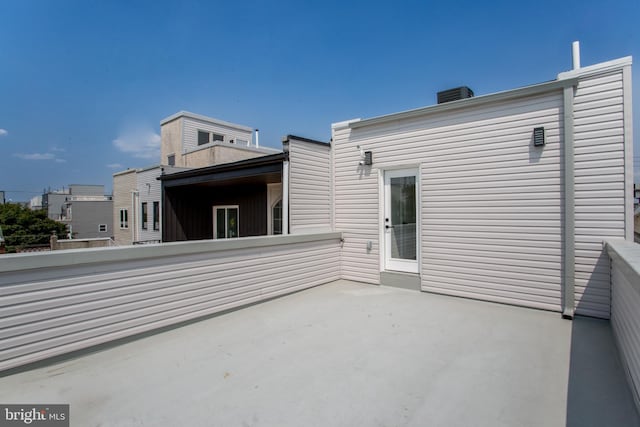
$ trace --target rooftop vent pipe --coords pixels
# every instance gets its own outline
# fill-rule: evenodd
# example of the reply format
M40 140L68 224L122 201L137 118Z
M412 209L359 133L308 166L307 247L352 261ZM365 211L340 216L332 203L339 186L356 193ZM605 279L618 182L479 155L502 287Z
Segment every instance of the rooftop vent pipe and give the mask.
M573 69L576 70L580 68L580 46L579 41L574 41L572 44L572 51L573 65Z
M444 103L473 97L474 95L473 91L469 87L464 86L442 91L437 93L437 103L440 104Z
M255 129L255 142L256 148L259 148L259 129Z

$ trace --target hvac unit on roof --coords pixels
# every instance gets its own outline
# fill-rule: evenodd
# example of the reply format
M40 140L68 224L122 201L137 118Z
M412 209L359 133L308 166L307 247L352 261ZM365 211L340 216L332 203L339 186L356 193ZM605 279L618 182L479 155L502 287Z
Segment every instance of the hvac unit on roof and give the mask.
M437 93L437 103L440 104L444 103L473 97L474 95L473 91L469 87L465 86L455 88L442 91Z

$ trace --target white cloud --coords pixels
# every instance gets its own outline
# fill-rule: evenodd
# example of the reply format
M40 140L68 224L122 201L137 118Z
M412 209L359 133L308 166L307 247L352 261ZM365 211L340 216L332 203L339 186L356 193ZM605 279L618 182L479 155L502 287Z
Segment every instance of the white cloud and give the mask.
M118 163L110 163L112 164L107 164L106 167L112 169L122 169L125 167L122 164Z
M148 129L139 129L130 129L120 134L117 139L113 140L114 146L119 150L124 153L132 155L133 157L158 161L160 160L160 145L161 137L153 131Z
M56 154L49 152L45 153L15 153L14 156L24 160L32 160L39 161L43 160L48 161L54 161L57 163L66 163L68 160L57 157Z
M66 149L57 146L53 146L49 151L56 152L66 152Z
M26 160L55 160L56 158L55 154L51 153L31 153L27 154L23 153L17 153L13 156Z
M4 129L0 128L0 137L2 136L6 136L8 133L8 131Z

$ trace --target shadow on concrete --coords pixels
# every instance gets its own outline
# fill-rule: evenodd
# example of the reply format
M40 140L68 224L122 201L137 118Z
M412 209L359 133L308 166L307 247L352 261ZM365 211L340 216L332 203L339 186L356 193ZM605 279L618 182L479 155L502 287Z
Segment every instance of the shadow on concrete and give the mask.
M577 316L573 321L570 357L567 404L567 427L640 426L640 417L635 407L630 388L627 382L615 343L609 321Z

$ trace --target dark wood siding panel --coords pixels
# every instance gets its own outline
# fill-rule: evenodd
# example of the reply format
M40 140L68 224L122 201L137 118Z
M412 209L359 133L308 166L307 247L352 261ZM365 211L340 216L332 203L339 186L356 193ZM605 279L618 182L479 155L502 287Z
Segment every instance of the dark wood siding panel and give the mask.
M202 186L165 188L163 237L164 241L196 240L213 238L213 206L238 205L240 213L240 237L267 235L267 214L266 210L267 200L267 190L265 184L256 184L219 187Z
M267 235L267 195L266 186L262 186L261 191L253 191L246 194L240 205L240 233L241 237Z

